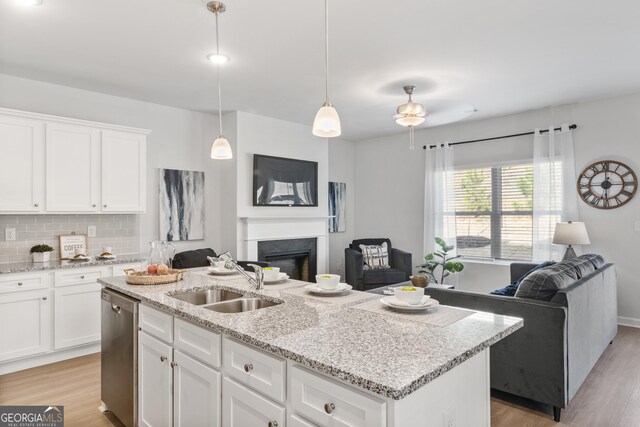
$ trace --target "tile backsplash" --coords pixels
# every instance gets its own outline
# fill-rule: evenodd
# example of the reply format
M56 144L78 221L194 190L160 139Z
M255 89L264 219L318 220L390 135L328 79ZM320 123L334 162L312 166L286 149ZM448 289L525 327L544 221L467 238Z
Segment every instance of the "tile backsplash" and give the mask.
M37 244L47 244L54 248L50 259L60 259L59 242L59 236L71 234L87 234L87 226L96 226L96 238L87 238L87 242L90 256L100 255L103 246L111 246L114 254L129 254L138 253L140 249L140 222L139 215L104 214L94 215L71 214L55 215L0 215L0 262L22 262L31 260L30 248ZM5 228L16 228L16 241L5 241Z

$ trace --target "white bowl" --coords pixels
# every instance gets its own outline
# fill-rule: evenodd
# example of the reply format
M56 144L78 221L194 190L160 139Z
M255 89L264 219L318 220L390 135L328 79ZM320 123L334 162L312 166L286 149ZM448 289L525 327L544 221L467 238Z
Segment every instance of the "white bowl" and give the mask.
M336 289L340 281L340 275L332 274L320 274L315 276L318 287L322 289Z
M412 305L420 304L424 296L424 288L414 287L415 290L410 291L406 291L402 290L402 287L398 287L394 289L395 297L402 301Z
M280 272L280 268L278 267L264 267L263 270L263 274L264 280L270 281L275 280L276 280Z

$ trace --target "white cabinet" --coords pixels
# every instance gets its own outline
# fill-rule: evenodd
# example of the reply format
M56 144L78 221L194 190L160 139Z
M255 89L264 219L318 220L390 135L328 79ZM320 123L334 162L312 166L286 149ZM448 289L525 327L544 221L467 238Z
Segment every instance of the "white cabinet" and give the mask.
M32 119L0 115L0 152L5 160L0 168L0 212L38 212L43 210L45 202L44 192L45 149L44 122Z
M102 203L101 208L102 212L145 212L146 200L146 135L112 131L103 131L101 155L102 163Z
M98 212L99 195L100 163L100 132L97 128L58 123L46 123L46 211L51 212Z
M97 283L90 283L56 288L54 292L55 296L54 345L56 350L99 341L101 337L100 297L101 285Z
M50 332L51 312L50 289L26 291L0 295L0 361L4 361L33 355L49 351L51 334Z
M173 387L174 391L173 403L174 413L174 427L187 427L200 426L219 427L221 419L221 405L220 401L221 391L221 374L215 370L176 350L174 352L173 379L174 383Z
M173 316L164 312L146 305L141 304L139 308L139 329L167 343L173 343Z
M173 373L171 366L173 362L172 347L143 332L139 332L138 375L139 405L138 409L140 426L159 427L172 426L173 398L172 377Z
M285 409L246 387L228 378L224 378L223 383L223 394L222 425L226 427L243 427L250 426L281 427L285 425Z

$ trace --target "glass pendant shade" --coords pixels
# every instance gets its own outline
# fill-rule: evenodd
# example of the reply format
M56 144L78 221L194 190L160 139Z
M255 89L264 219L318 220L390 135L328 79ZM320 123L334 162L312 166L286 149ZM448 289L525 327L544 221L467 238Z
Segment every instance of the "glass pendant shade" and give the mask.
M420 125L421 124L425 121L425 117L407 116L405 117L401 117L397 119L396 118L396 123L403 126L407 127Z
M227 139L220 135L214 142L211 149L211 159L231 159L233 156L231 147Z
M331 104L327 102L318 111L314 120L312 133L316 136L321 137L336 137L341 135L341 128L340 119L336 110Z

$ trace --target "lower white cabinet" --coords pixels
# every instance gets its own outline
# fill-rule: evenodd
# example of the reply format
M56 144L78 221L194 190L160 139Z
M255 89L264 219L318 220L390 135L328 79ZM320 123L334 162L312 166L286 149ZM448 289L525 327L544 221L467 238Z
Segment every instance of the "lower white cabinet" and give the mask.
M192 427L199 426L220 427L221 407L220 401L221 389L221 374L215 370L174 349L173 387L174 393L173 401L174 417L174 427Z
M49 288L40 290L26 291L0 295L0 362L47 352L50 350L51 335L50 330L51 305Z
M275 427L281 427L285 425L285 408L275 403L246 387L228 378L224 378L223 383L223 393L222 424L226 427L241 427L252 426Z
M140 331L138 343L139 347L138 357L139 425L158 427L172 425L173 394L172 379L173 374L171 365L173 362L172 347L145 333Z
M56 350L99 341L101 337L101 328L100 297L101 285L97 283L85 284L61 287L54 290L55 301L54 330L54 346Z
M290 427L316 427L315 425L308 422L302 418L294 414L290 414L288 418L288 422L287 426Z

